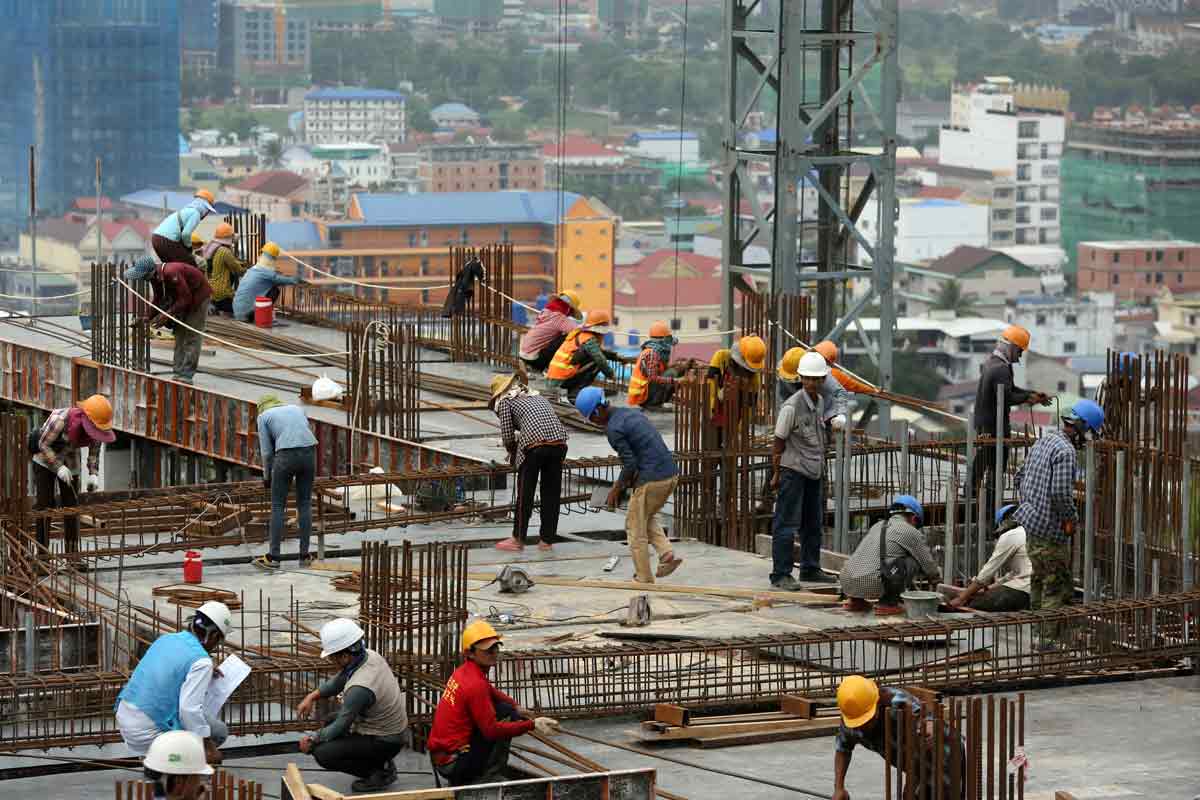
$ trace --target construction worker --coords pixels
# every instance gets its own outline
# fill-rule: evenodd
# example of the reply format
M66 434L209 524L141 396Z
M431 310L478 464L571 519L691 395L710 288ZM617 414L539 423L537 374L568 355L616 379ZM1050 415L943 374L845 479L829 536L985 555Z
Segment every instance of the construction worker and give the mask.
M666 321L656 321L650 327L648 339L642 343L642 348L634 364L629 383L627 401L628 406L639 406L645 409L659 408L673 398L677 380L685 370L670 365L671 354L676 341Z
M1030 609L1030 587L1032 566L1027 553L1025 529L1010 518L1017 507L1015 503L1004 506L995 515L996 531L999 535L991 556L979 573L968 585L949 600L950 606L988 612L1020 611Z
M606 499L606 507L615 510L624 491L633 486L626 516L626 533L635 567L635 581L642 583L654 583L656 578L667 577L682 564L683 559L674 554L672 547L656 517L678 484L678 472L671 453L660 434L645 415L636 409L610 407L598 387L588 387L579 393L575 404L578 412L586 419L605 428L607 439L622 461L622 469ZM658 564L655 574L650 572L648 544L658 553Z
M1104 411L1091 400L1079 400L1063 415L1061 429L1047 429L1029 451L1017 474L1020 502L1012 517L1026 530L1028 555L1032 565L1030 600L1033 609L1054 609L1070 604L1075 596L1071 566L1071 537L1074 533L1077 516L1074 486L1077 469L1076 449L1085 445L1088 432L1098 437L1104 423ZM1048 639L1042 643L1052 646L1051 640L1057 637L1057 624L1050 624L1046 631Z
M151 257L141 257L125 273L125 280L149 280L153 286L156 282L154 307L147 308L145 322L152 328L164 326L174 320L173 376L176 381L191 384L198 366L211 297L211 288L203 271L189 263L175 262L157 265ZM161 297L170 298L170 305L157 299Z
M584 325L567 333L564 340L555 353L545 374L551 388L559 390L566 394L568 400L573 401L581 389L588 386L599 376L611 379L616 376L602 347L604 336L610 332L611 316L604 310L591 310L587 315Z
M923 523L923 507L912 495L899 495L893 500L888 518L873 525L844 566L840 576L842 594L849 598L845 608L856 613L869 610L868 597L878 597L875 613L881 616L902 613L900 593L912 587L916 578L922 575L934 583L940 578L940 571L920 530Z
M303 698L296 710L300 719L309 718L318 700L341 696L342 702L337 714L328 716L319 732L300 738L298 750L313 756L323 769L357 776L351 787L356 792L376 792L384 790L396 781L397 773L393 758L410 743L405 695L390 665L383 656L365 646L363 630L352 619L338 618L326 623L320 630L321 656L340 670Z
M726 426L724 403L727 390L739 383L747 392L746 401L743 405L743 422L747 421L761 385L761 373L765 365L766 355L766 344L760 337L752 335L740 339L730 348L717 350L711 359L706 378L709 389L709 404L712 421L718 432L719 444L723 442L723 432Z
M115 441L115 433L112 429L113 410L110 401L102 395L95 394L73 406L52 411L44 424L30 436L29 447L34 462L33 475L36 496L34 510L77 506L79 483L89 492L99 488L99 468L102 446ZM63 519L64 553L80 570L85 567L78 558L79 542L79 518L71 514ZM36 538L40 547L36 556L40 559L44 548L49 549L49 518L41 517L36 522ZM88 459L78 482L72 473L79 469L78 454L82 447L88 447Z
M845 426L849 412L849 395L843 385L834 375L833 365L837 359L837 350L831 341L823 341L810 350L821 355L829 367L829 372L820 388L820 392L825 401L827 417L822 422L828 422L834 431L841 431ZM801 389L801 380L797 370L800 361L808 351L801 347L794 347L786 351L777 368L776 383L778 404L782 406L788 399Z
M273 242L267 242L263 247L256 264L242 275L235 292L232 304L234 318L240 321L252 321L254 317L255 302L257 297L266 297L277 302L282 286L296 285L302 282L298 277L280 275L277 271L277 261L281 251L280 247Z
M203 739L207 762L221 763L218 749L228 736L228 728L217 717L206 714L204 707L207 693L215 671L211 656L232 629L232 616L227 606L217 601L208 601L200 606L185 630L159 636L140 659L128 682L117 696L116 723L124 741L136 754L145 754L157 736L167 731L178 730L190 731Z
M567 452L568 433L548 400L542 396L530 393L517 374L509 376L497 375L492 379L489 406L500 421L502 441L508 453L508 460L517 470L517 491L513 536L496 544L497 549L509 551L523 551L539 478L541 483L539 550L550 550L554 544L563 540L557 535L563 466Z
M208 269L207 262L202 258L202 253L205 243L204 239L199 232L193 231L191 235L191 248L194 262L196 266L207 273Z
M309 422L303 410L297 406L284 404L275 394L265 394L259 398L257 405L257 429L264 475L264 486L271 494L271 514L269 552L254 560L254 565L265 570L278 570L280 566L280 550L288 497L294 479L296 489L296 504L300 534L299 551L299 565L303 568L310 564L309 548L312 529L312 489L316 468L316 439L309 427Z
M860 675L849 675L838 685L837 698L841 722L835 745L833 800L851 800L844 784L854 749L861 745L883 757L889 758L889 767L914 770L905 775L906 783L913 782L913 793L904 796L928 800L937 797L934 751L935 744L933 722L916 697L898 687L879 686L872 680ZM966 771L962 741L947 724L943 729L942 778L941 796L949 800L957 800L963 793L962 776ZM915 719L923 719L918 736L904 735L906 706ZM959 770L960 779L956 786L950 765L956 757L963 768ZM884 716L890 717L892 734L890 746L885 741L888 726ZM907 750L913 746L920 749L910 756Z
M577 328L577 322L582 316L579 308L580 300L576 292L564 291L549 299L532 326L521 338L519 345L519 356L529 371L544 372L569 333Z
M437 776L455 787L504 780L511 739L535 730L544 736L558 732L558 721L548 717L536 717L489 681L488 673L498 662L502 637L486 621L478 620L466 626L461 639L464 662L451 676L436 708L429 737L426 744Z
M792 576L796 535L799 529L801 545L800 581L827 583L835 581L820 570L820 554L824 501L821 484L827 439L824 421L828 402L822 394L822 388L829 375L828 364L815 350L804 354L796 367L803 388L791 396L780 408L775 426L772 459L773 470L771 486L779 492L772 527L772 549L773 563L770 578L771 586L777 590L796 591L802 587Z
M151 744L143 761L144 776L154 784L152 791L154 800L201 800L208 796L207 777L214 773L206 760L203 740L193 732L182 730L174 730L159 734Z
M178 262L196 266L192 246L192 234L203 219L216 212L214 195L208 190L201 189L196 191L192 200L182 208L164 218L153 232L151 241L153 251L160 261L164 263Z
M212 238L204 247L201 254L206 265L212 292L212 310L231 315L233 311L233 300L236 284L247 269L233 252L233 243L234 229L230 224L222 222L217 227Z

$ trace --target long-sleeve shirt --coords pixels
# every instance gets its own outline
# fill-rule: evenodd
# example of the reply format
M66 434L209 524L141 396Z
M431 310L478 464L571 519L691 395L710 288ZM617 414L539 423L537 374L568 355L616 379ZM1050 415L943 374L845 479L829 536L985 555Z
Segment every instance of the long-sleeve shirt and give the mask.
M233 299L233 312L236 319L244 319L252 315L254 311L256 297L266 295L269 291L277 286L296 285L300 280L295 277L280 275L276 270L256 265L245 272L239 283Z
M38 442L39 452L32 457L34 462L55 472L61 465L65 465L74 472L78 469L78 448L72 444L67 433L67 427L72 408L62 408L52 412L43 426ZM88 449L87 470L92 475L98 475L101 447L100 443L91 443Z
M220 301L232 298L234 294L233 279L243 274L246 270L243 264L239 261L230 248L222 246L215 251L211 260L210 265L212 296L214 301Z
M641 410L627 408L611 408L605 434L609 442L621 459L622 467L618 480L622 486L628 487L635 478L638 485L667 479L676 475L677 471L671 451L667 447L661 435Z
M1019 526L1006 531L998 538L991 556L974 580L985 587L990 586L994 580L1000 579L1003 586L1029 594L1031 586L1032 565L1026 549L1026 530Z
M675 378L665 375L668 366L657 351L652 348L647 347L642 350L638 356L642 375L649 383L667 386L674 384Z
M351 733L356 720L374 704L376 700L374 692L365 686L355 685L346 690L347 674L341 671L318 686L319 697L329 699L344 691L340 708L332 720L317 732L315 738L318 743L331 741ZM376 738L388 743L399 743L407 740L407 733L381 735Z
M521 356L531 359L536 358L539 353L557 338L568 333L576 327L576 323L567 315L556 311L545 309L540 312L531 329L524 334L520 340L519 349Z
M261 458L265 474L270 475L273 458L276 451L291 448L309 447L318 444L310 429L308 420L302 409L296 406L284 405L268 409L257 416L257 425Z
M1012 363L994 352L983 364L973 412L973 422L976 435L983 436L994 436L996 431L997 387L1003 387L1004 401L1003 436L1008 437L1011 433L1010 408L1030 401L1033 395L1031 391L1014 386Z
M210 211L211 207L204 199L196 198L187 205L163 219L153 232L156 235L190 245L191 235L202 220Z
M846 596L856 598L880 597L883 590L881 578L880 537L886 525L887 529L885 557L888 562L908 555L915 560L926 577L933 579L939 575L940 571L922 534L900 516L893 516L874 524L844 566L840 576L841 588Z
M488 741L514 738L534 730L533 720L499 721L496 716L496 703L504 703L514 708L518 705L515 700L494 686L480 667L472 661L465 661L451 676L435 711L426 749L435 757L455 754L469 747L472 733L477 730Z
M581 341L580 348L596 365L600 373L610 379L614 377L614 373L602 348L602 337L597 335L587 337Z
M179 702L179 716L182 729L192 732L204 739L211 735L211 728L205 715L203 706L213 675L213 663L211 658L201 658L193 662L180 689ZM149 716L128 701L122 700L118 705L116 715L118 726L126 743L136 752L143 755L157 736L163 733Z
M1069 540L1062 529L1063 523L1077 520L1077 511L1074 494L1074 484L1077 467L1076 449L1060 429L1051 429L1046 431L1030 450L1025 462L1019 469L1016 477L1021 501L1012 518L1024 527L1028 536L1061 543Z
M500 424L502 441L506 449L515 452L515 466L519 469L524 460L526 449L542 443L566 443L569 437L565 427L547 399L538 395L523 394L513 397L502 397L494 407Z
M166 309L171 316L181 318L200 307L202 303L210 298L212 293L208 280L203 271L191 265L180 262L171 262L160 266L158 273L166 293L173 301L170 307Z

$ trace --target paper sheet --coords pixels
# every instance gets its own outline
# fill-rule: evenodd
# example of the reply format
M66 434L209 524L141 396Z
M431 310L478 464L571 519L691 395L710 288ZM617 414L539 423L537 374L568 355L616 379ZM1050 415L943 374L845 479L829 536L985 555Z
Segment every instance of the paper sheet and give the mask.
M230 655L220 666L221 677L214 677L210 684L205 700L204 707L205 714L211 717L218 718L221 709L235 690L251 672L251 667L236 655Z

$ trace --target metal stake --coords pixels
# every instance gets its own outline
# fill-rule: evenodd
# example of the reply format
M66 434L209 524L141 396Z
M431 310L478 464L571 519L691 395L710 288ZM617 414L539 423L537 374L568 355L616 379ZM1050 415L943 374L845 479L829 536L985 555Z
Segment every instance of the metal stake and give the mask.
M952 472L946 504L946 513L944 535L944 559L943 574L945 582L953 584L955 577L955 539L957 488L957 476L953 473L956 467L951 465Z
M1124 552L1124 546L1123 539L1125 470L1126 452L1122 450L1117 452L1116 461L1116 475L1115 490L1113 540L1114 549L1113 594L1114 599L1122 599L1124 592L1123 570Z
M1085 523L1084 527L1085 535L1083 553L1084 603L1091 603L1095 598L1096 587L1094 581L1092 565L1094 561L1095 539L1095 503L1094 499L1096 478L1095 473L1095 441L1089 441L1086 446L1085 459Z
M1181 545L1182 569L1181 574L1183 591L1190 591L1193 585L1193 576L1191 550L1191 491L1190 487L1191 475L1191 467L1190 460L1185 455L1183 462L1180 533L1181 537Z
M996 385L995 462L993 476L993 497L992 520L1002 506L1003 502L1004 480L1004 433L1003 424L1005 409L1004 385Z

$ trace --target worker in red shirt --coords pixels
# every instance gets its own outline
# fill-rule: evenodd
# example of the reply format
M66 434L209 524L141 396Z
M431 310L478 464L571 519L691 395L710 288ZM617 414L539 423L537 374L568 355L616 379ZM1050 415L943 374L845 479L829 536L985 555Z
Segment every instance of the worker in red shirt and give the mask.
M452 786L459 786L502 781L509 753L511 739L534 730L544 735L558 732L558 721L548 717L534 717L512 698L492 685L487 676L489 671L498 661L501 637L487 621L479 620L467 626L462 636L462 645L465 661L451 676L436 709L427 746L437 774Z

